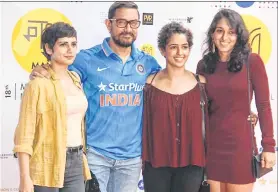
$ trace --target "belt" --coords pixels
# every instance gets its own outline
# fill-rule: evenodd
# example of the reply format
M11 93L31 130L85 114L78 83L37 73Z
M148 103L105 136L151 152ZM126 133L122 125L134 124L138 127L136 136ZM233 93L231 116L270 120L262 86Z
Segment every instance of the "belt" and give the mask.
M78 152L82 150L83 148L83 147L81 144L80 146L72 147L67 147L67 152Z

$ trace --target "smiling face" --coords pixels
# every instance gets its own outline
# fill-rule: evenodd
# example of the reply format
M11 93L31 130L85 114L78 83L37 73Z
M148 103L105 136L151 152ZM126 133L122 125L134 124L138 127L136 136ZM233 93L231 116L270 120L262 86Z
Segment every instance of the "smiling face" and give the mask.
M77 50L77 42L76 37L65 37L61 38L58 38L54 45L53 49L49 48L48 44L46 44L46 48L45 46L47 52L50 56L51 58L51 62L60 65L68 65L72 64L76 56Z
M161 51L162 55L166 58L167 65L170 65L174 67L180 68L184 68L185 64L188 59L190 53L190 49L189 44L187 38L185 34L175 33L169 38L169 39L164 50L162 48Z
M231 26L226 18L223 18L219 20L216 26L215 30L212 35L212 40L216 47L219 53L226 53L230 54L235 46L235 45L237 41L237 35L235 31L235 29L231 28Z

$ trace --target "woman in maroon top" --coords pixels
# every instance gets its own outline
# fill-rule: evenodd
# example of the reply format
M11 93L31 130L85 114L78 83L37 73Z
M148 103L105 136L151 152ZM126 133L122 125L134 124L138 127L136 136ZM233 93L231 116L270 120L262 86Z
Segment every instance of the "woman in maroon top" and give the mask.
M211 185L211 192L251 192L255 179L252 174L252 168L251 163L252 153L251 130L248 122L245 117L249 115L248 89L246 63L250 50L248 43L249 34L240 15L232 10L224 9L216 14L208 30L207 37L207 49L202 60L198 63L197 73L204 75L206 79L206 89L208 97L210 101L209 112L209 128L207 132L208 139L207 150L207 165L206 165L209 182ZM275 152L274 154L275 141L273 137L273 124L269 98L269 89L268 80L264 64L259 55L251 53L249 60L251 83L252 90L255 94L255 98L262 135L262 145L263 149L262 156L262 166L271 167L275 165Z
M198 192L202 179L205 160L204 148L202 136L202 114L200 104L200 89L193 73L185 70L185 64L189 56L192 45L192 34L189 30L184 28L181 24L173 22L164 26L161 30L158 36L158 46L162 54L166 60L166 68L148 78L144 91L144 114L143 137L143 150L142 159L145 165L143 172L144 186L146 192ZM201 83L205 82L204 76L200 76Z

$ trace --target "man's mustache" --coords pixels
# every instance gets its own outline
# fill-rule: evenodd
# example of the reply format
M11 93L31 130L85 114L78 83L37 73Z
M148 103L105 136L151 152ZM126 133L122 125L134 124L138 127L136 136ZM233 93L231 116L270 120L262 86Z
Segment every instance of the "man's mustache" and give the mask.
M134 39L134 34L130 33L128 33L122 32L124 33L120 33L120 35L129 35L133 37Z

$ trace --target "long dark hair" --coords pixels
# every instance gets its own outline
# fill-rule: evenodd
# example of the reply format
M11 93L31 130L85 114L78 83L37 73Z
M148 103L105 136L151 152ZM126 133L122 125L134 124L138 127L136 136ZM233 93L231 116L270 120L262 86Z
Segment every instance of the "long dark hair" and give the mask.
M213 52L213 42L212 35L216 28L218 22L223 18L227 19L230 25L235 31L237 35L237 41L231 53L230 58L228 62L227 67L230 72L237 72L241 70L244 62L245 62L250 52L250 47L248 42L249 38L249 33L247 30L243 20L241 16L236 12L232 10L228 9L222 9L215 15L207 32L207 36L204 45L206 45L206 49L203 53L203 69L205 73L214 73L219 57L217 48L215 46L215 52Z

